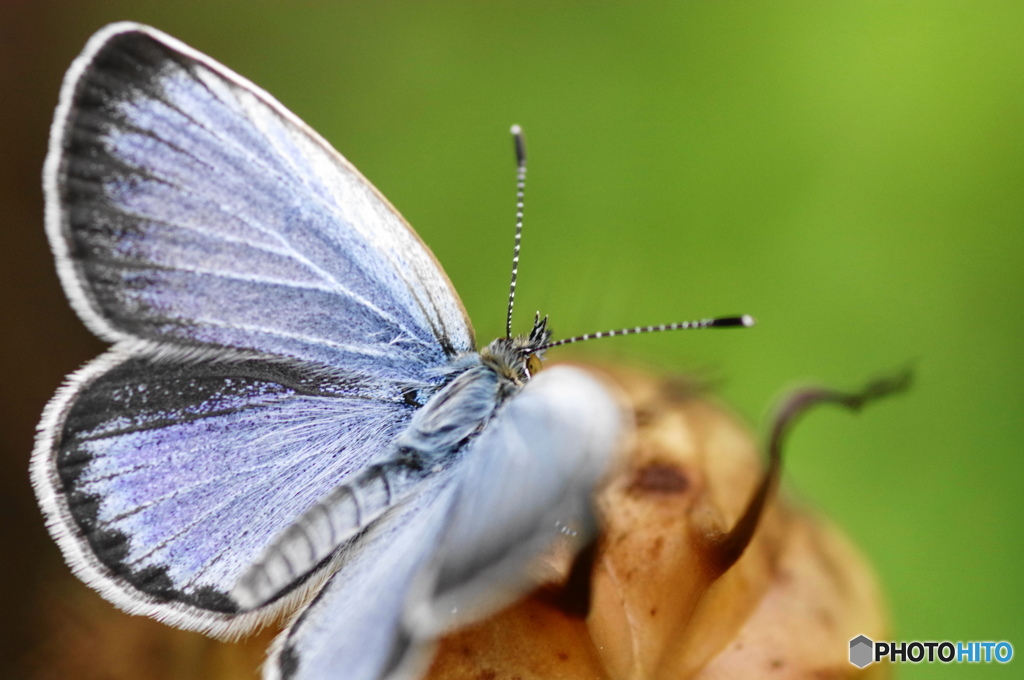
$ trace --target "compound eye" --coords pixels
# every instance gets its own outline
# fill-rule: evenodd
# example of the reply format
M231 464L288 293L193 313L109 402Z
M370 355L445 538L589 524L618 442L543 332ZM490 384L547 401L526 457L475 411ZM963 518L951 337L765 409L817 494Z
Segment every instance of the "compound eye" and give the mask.
M531 354L527 356L526 363L526 368L528 373L531 377L541 371L543 367L542 362L536 354Z

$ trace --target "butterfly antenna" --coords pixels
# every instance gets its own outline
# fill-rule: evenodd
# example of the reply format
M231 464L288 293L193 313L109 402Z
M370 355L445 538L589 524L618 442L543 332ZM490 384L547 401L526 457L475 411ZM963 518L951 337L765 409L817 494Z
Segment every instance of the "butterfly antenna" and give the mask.
M513 125L510 132L513 136L517 165L516 219L512 268L507 314L506 333L506 339L512 339L512 318L516 286L523 220L526 170L526 159L525 142L522 130L519 125Z
M740 315L697 320L652 326L628 328L587 334L551 342L531 350L536 351L544 350L554 347L601 338L608 337L665 331L716 328L752 327L756 324L753 317L749 315Z

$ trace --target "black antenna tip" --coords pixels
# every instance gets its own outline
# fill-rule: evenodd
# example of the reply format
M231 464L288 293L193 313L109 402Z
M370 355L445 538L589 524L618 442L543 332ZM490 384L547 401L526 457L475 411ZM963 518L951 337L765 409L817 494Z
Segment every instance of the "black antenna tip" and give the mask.
M756 322L752 316L744 314L737 316L715 318L709 323L707 327L712 328L743 327L753 327Z
M517 124L511 126L510 132L513 136L514 140L515 149L517 164L520 167L524 166L526 162L526 158L525 141L522 128Z

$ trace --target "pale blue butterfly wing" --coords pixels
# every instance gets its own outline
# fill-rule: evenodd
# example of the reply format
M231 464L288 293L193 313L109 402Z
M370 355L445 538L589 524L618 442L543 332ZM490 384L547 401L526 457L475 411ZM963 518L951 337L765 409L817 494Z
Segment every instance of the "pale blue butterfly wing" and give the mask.
M573 532L576 545L591 538L597 526L590 506L593 487L609 468L621 431L622 411L601 382L576 368L556 366L541 373L501 407L480 435L466 446L455 465L433 478L413 506L407 506L374 527L363 540L352 545L336 577L281 637L264 673L272 680L324 680L343 670L345 678L414 677L429 660L430 643L443 632L500 608L537 583L537 574L529 574L528 565L567 532Z
M414 409L405 401L430 392L452 356L473 348L472 332L454 290L433 257L396 212L356 170L265 92L166 35L138 25L118 24L97 33L68 73L56 116L46 168L47 228L68 296L88 326L116 347L72 377L46 410L33 460L33 480L51 529L77 573L129 611L152 614L181 626L222 633L255 623L259 615L238 622L224 593L279 532L348 474L383 455ZM270 499L246 485L263 474Z

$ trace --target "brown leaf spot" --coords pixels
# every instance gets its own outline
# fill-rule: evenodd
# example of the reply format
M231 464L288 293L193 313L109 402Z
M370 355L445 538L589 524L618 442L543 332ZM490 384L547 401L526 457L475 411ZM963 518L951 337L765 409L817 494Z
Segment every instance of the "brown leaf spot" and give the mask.
M713 386L711 381L703 380L696 376L670 376L661 385L660 394L666 401L677 404L689 401L712 390Z
M648 555L649 562L656 562L660 559L663 547L664 547L664 537L659 534L649 546Z
M655 422L659 414L655 408L649 407L637 407L634 412L634 419L638 428L646 428Z
M686 492L691 484L689 478L683 470L675 465L657 462L648 464L637 470L627 488L628 492L635 495L656 494L680 494Z
M836 630L836 622L835 617L831 611L822 607L817 609L816 613L816 617L820 623L821 626L829 632Z

